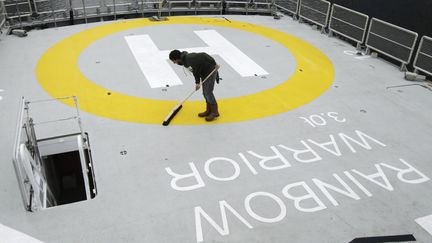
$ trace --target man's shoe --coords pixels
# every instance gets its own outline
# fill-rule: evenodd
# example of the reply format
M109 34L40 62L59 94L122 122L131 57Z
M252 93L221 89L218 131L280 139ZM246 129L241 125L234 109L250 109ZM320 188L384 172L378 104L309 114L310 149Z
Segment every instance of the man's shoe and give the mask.
M216 104L212 105L210 105L210 114L205 118L207 122L212 121L215 119L215 118L220 116L219 112L218 111L218 105Z
M198 114L199 117L208 117L206 116L210 115L210 104L206 103L206 111L203 112Z

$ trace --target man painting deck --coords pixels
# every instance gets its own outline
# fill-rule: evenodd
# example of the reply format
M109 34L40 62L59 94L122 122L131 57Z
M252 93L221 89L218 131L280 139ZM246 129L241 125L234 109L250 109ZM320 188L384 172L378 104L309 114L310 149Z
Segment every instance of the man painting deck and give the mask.
M178 50L172 50L169 55L169 59L174 63L183 66L187 68L191 67L195 80L195 89L197 90L201 87L200 80L204 81L205 78L215 69L217 65L213 57L212 57L206 53L189 53L185 51L181 52ZM213 93L214 87L218 74L216 70L202 85L203 87L203 95L206 101L206 110L203 112L198 114L199 117L205 117L205 121L213 121L215 118L220 116L218 109L218 105L215 97Z

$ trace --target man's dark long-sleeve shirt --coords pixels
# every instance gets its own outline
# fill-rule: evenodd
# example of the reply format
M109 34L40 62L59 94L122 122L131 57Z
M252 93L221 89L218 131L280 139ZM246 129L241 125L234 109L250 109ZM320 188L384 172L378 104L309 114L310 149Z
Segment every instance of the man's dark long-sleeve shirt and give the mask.
M195 78L195 83L198 84L200 83L200 78L203 80L214 70L216 63L213 57L212 57L206 53L192 53L182 52L181 57L184 66L188 68L188 67L192 67L192 71Z

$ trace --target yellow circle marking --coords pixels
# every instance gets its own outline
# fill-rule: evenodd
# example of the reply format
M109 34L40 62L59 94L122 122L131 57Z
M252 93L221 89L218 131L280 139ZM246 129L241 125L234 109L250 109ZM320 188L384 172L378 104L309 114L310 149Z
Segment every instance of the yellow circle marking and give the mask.
M136 97L109 90L94 83L82 74L78 66L78 59L80 55L89 45L98 40L112 34L129 29L149 26L173 24L200 24L234 28L263 36L281 44L289 50L297 61L297 66L293 75L282 83L272 88L254 94L231 98L222 99L218 101L221 115L215 123L237 122L261 118L285 112L303 105L316 98L329 88L334 78L334 71L332 63L321 51L302 40L286 33L269 28L252 24L234 21L229 22L224 20L213 18L183 17L170 17L168 21L154 22L147 19L140 19L117 22L96 27L80 32L64 39L49 49L41 58L37 65L36 71L37 79L43 88L53 97L61 97L74 95L78 97L80 109L96 115L118 120L150 124L160 124L178 102L170 100L159 100ZM204 119L198 118L196 114L204 108L204 101L187 101L171 123L180 125L205 124ZM72 106L70 101L61 101ZM218 88L223 90L223 83ZM185 97L179 97L180 100Z

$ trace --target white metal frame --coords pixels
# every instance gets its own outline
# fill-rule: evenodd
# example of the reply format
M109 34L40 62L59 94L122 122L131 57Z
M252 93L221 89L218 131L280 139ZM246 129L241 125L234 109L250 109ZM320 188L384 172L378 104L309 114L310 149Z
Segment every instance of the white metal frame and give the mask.
M90 189L90 185L88 175L89 171L87 167L87 160L85 156L85 153L84 148L87 148L86 138L82 137L82 135L79 135L75 138L77 138L78 149L80 157L81 167L83 175L84 183L86 194L86 198L87 200L91 199Z
M34 124L32 120L28 115L28 102L22 97L19 114L14 144L12 160L15 170L20 191L25 209L31 211L46 209L48 202L48 197L53 198L52 193L48 187L45 176L41 169L41 159L38 147L38 142L34 130ZM34 154L32 155L26 146L32 146ZM51 204L56 204L55 199L49 203Z
M24 105L25 101L23 96L20 103L20 110L18 115L15 140L14 142L13 153L12 159L15 170L20 191L22 198L23 204L26 210L27 210L30 205L30 200L27 195L26 192L23 175L24 175L22 166L20 166L18 156L19 158L19 147L21 143L21 138L23 130L23 126L22 122L24 117Z
M358 43L358 45L363 43L366 35L368 22L369 20L369 16L365 14L355 11L337 4L333 4L331 11L329 23L329 28L331 31L343 36ZM335 9L335 7L343 9L366 18L365 25L361 28L346 21L342 20L338 18L333 17L334 7ZM348 35L341 32L332 28L332 25L333 19L337 19L337 20L345 23L356 28L361 29L363 30L363 34L361 40L358 40L353 37L349 36Z
M422 54L427 56L432 59L432 53L428 54L428 53L421 52L421 50L423 46L424 40L426 40L432 42L432 38L427 36L422 36L422 38L421 38L417 53L415 57L413 65L415 69L415 73L416 72L419 70L427 74L432 75L432 70L426 70L417 66L417 61L419 54Z
M26 210L33 211L47 208L47 202L51 205L56 205L55 199L53 204L49 202L48 197L53 198L52 194L41 169L42 158L40 153L38 144L42 141L52 140L73 135L76 136L76 143L80 156L82 170L85 184L86 198L91 199L90 185L88 176L89 170L87 162L91 165L91 156L89 156L89 161L87 161L85 149L90 150L88 139L87 135L83 132L80 115L78 101L75 96L51 99L32 101L27 101L22 97L18 119L12 159L16 173L19 186L24 206ZM75 104L76 112L75 116L54 120L45 121L34 123L29 115L29 104L55 101L61 99L73 99ZM76 120L79 128L79 132L55 137L38 139L34 131L34 126L49 123L66 121L72 119ZM34 149L34 155L30 154L27 148L28 144ZM93 183L96 190L96 186L93 173Z
M30 206L30 211L47 208L47 191L48 191L46 179L44 177L41 172L41 167L32 157L25 144L20 144L17 152L18 152L17 162L21 163L17 165L20 166L24 169L25 175L27 175L28 182L31 186L33 196L31 200L34 202Z
M413 51L414 53L414 48L417 41L418 35L417 33L407 29L401 27L381 20L376 18L372 18L370 24L367 37L365 43L367 47L367 53L369 53L371 48L372 49L376 50L381 53L386 54L385 55L394 59L401 62L402 63L401 68L401 70L405 70L406 66L405 65L409 63L412 57ZM404 45L395 41L371 32L373 25L374 21L378 22L403 31L414 36L414 40L412 46L410 47ZM381 50L373 46L368 44L368 41L371 33L387 41L389 41L398 45L402 47L406 48L410 50L410 54L409 55L408 60L403 60L394 56L391 54Z
M320 26L324 28L326 27L329 19L330 7L331 6L330 2L326 1L319 1L327 4L327 10L325 23L323 24L308 18L302 15L301 7L303 6L312 10L316 12L318 12L324 14L324 13L310 7L305 5L302 5L303 0L300 0L299 15L300 19L305 19Z

